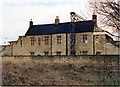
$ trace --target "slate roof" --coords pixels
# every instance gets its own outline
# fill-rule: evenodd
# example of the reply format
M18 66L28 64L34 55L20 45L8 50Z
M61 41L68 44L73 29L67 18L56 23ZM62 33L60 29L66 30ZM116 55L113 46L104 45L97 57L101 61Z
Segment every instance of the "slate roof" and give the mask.
M74 32L76 33L89 32L93 32L94 28L94 23L91 21L82 21L73 23L69 22L56 24L50 24L38 25L34 25L28 29L28 30L25 35L25 36L38 35L44 35L55 34L68 33L72 32L73 26L74 28Z

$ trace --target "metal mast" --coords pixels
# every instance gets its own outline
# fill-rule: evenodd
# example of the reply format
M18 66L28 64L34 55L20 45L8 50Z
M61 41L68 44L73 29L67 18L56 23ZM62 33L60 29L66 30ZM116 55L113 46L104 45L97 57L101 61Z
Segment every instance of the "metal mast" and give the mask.
M70 15L71 23L71 27L70 40L70 55L73 55L74 57L75 53L75 48L76 38L75 29L74 31L75 26L74 22L76 22L86 20L74 12L70 12L71 17Z

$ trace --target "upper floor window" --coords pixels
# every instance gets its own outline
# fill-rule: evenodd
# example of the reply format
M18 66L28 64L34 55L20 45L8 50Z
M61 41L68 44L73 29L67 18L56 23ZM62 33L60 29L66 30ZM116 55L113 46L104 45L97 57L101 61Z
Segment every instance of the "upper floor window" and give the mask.
M22 46L22 38L20 41L20 45Z
M41 45L41 38L38 38L38 45Z
M82 41L83 43L87 43L87 35L86 34L82 36Z
M45 39L45 45L49 45L49 36L46 36Z
M35 37L31 37L31 45L34 45L35 43Z
M62 39L61 36L57 36L57 44L61 44Z

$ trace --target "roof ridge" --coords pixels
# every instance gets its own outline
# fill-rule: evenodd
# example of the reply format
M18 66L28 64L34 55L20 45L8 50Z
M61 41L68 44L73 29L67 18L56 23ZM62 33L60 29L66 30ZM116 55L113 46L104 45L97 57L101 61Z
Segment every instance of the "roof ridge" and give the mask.
M66 24L71 23L73 22L64 22L57 24L53 23L49 24L42 24L32 25L35 26L42 26L49 25L53 25ZM73 23L78 23L87 22L92 22L92 20L87 20L85 21L81 21L75 22Z

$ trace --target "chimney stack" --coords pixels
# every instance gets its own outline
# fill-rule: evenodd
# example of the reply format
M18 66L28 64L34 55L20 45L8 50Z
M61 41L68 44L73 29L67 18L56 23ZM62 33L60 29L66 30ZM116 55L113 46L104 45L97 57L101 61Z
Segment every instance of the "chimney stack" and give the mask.
M31 21L29 23L29 28L33 26L33 22L31 18Z
M95 12L93 12L92 19L92 20L95 24L96 26L97 24L97 14L96 16Z
M59 16L56 16L55 23L55 24L59 24L60 23Z

